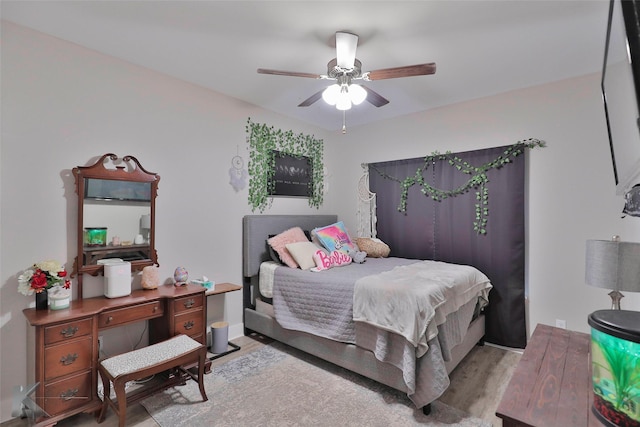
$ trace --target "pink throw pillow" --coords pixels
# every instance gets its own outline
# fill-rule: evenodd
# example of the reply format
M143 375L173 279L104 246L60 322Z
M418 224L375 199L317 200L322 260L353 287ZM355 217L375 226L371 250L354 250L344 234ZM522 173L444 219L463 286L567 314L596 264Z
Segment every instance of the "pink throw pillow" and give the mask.
M268 244L277 252L282 262L292 268L298 268L298 265L286 247L287 244L309 241L303 231L300 227L293 227L267 240Z

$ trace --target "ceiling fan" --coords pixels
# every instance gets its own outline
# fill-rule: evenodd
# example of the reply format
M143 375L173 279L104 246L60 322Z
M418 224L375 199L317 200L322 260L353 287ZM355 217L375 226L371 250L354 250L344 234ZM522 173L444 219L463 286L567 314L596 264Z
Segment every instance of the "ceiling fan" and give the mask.
M362 64L356 57L356 50L358 42L358 35L342 31L336 33L336 57L327 63L327 75L301 72L282 71L270 69L258 68L257 73L265 74L300 77L319 79L333 80L337 83L317 92L299 104L298 107L306 107L311 105L322 98L330 105L335 105L338 110L348 110L353 105L358 105L365 100L378 108L389 103L387 99L366 86L352 83L359 80L369 81L434 74L436 70L436 63L429 63L389 68L362 72Z

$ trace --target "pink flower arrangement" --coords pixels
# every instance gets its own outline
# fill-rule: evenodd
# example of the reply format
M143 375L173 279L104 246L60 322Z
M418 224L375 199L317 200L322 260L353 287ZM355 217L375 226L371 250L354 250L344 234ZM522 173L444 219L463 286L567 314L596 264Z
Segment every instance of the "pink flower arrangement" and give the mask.
M59 262L52 260L49 260L36 263L30 268L24 271L18 278L18 291L23 295L28 296L42 292L55 286L61 286L67 289L70 288L71 282L67 277L67 273L64 267Z

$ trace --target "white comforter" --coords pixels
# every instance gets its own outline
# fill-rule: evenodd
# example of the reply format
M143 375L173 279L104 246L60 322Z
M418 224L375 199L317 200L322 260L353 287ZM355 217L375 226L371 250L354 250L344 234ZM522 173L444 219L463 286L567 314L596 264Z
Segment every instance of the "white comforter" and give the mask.
M492 287L487 277L474 267L434 261L423 261L398 267L386 272L361 278L355 282L353 305L353 319L401 335L416 348L416 356L420 357L425 354L429 347L427 342L436 337L439 325L445 322L446 316L479 296L488 301L488 294Z

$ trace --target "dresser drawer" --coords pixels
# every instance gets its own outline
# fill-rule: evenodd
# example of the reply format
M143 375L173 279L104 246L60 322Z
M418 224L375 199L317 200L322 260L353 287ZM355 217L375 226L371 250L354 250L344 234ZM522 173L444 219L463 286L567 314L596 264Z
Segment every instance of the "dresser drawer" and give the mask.
M204 293L199 293L201 294L197 294L185 297L179 298L174 301L174 307L175 313L180 313L185 311L202 307L204 299Z
M45 348L44 363L44 370L45 380L47 380L90 368L92 364L92 337L87 337L77 341L50 346Z
M175 329L174 334L184 334L192 337L198 335L203 334L204 326L203 315L202 310L197 310L199 311L180 314L175 316Z
M59 342L92 334L92 318L87 318L89 319L80 320L48 327L45 328L45 345L53 344Z
M85 405L91 401L91 371L85 371L69 378L47 384L44 388L45 397L44 400L44 410L52 416Z
M108 311L99 315L98 322L98 328L107 328L125 324L135 321L138 321L163 316L163 305L159 300L147 303Z

